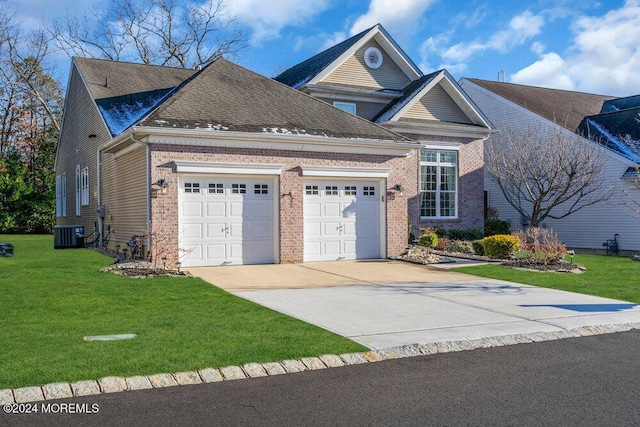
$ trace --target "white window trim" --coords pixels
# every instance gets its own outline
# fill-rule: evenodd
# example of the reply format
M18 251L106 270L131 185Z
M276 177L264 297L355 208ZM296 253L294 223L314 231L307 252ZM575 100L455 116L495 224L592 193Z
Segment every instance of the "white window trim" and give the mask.
M216 163L188 162L177 161L175 163L177 172L180 173L229 174L256 175L281 175L284 165L262 164L256 164Z
M328 177L367 178L372 178L376 179L384 178L388 178L390 169L384 168L368 168L346 167L334 167L312 166L302 166L302 172L303 176L318 177Z
M89 201L89 193L90 195L89 186L89 169L90 168L86 167L82 169L81 176L81 206L89 206L90 202Z
M59 217L58 218L62 216L62 198L61 196L62 192L61 183L62 179L61 175L57 175L56 178L56 217Z
M437 152L446 151L456 151L456 163L444 162L440 162L440 158L439 154L436 162L420 161L420 169L418 179L419 199L421 199L422 190L421 188L422 174L421 170L423 166L437 166L436 173L436 216L420 216L421 220L456 220L459 216L459 166L460 158L459 151L455 147L441 146L423 146L421 150L433 150ZM440 187L441 173L440 168L443 167L455 167L455 216L441 216L440 199L441 192ZM420 213L422 213L422 207L420 203ZM417 155L421 156L421 152Z
M81 169L80 165L76 165L75 189L75 204L76 216L81 216Z
M333 106L346 112L356 115L357 109L356 105L355 103L340 101L333 101ZM352 107L352 111L350 110Z

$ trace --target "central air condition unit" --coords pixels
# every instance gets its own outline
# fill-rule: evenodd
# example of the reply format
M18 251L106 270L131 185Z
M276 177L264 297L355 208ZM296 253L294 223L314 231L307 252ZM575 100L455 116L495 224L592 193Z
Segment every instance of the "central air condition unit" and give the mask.
M84 247L84 226L73 225L71 226L54 226L54 249L67 248L80 248Z

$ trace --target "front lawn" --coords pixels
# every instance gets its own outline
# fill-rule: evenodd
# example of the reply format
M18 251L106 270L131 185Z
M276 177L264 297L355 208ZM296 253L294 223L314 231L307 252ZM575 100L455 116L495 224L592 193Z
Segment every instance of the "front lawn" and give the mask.
M488 265L457 268L453 270L478 276L521 283L616 299L640 304L640 262L624 257L577 254L574 258L574 262L585 266L587 270L584 274L553 273L535 272L518 270L499 265Z
M0 242L12 243L15 248L13 257L0 259L0 389L84 379L97 379L107 376L127 376L192 370L256 362L267 362L330 353L335 354L367 350L356 343L324 330L262 307L227 293L197 278L173 277L139 279L98 272L102 268L112 263L112 259L89 249L53 250L53 236L30 236L0 235ZM139 338L124 341L84 342L83 336L136 333Z

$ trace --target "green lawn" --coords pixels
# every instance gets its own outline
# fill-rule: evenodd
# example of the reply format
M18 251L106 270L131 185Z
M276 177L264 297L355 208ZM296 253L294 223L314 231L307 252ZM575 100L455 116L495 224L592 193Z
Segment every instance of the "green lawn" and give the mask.
M549 273L523 271L497 265L488 265L456 268L454 271L471 274L483 277L504 280L550 288L610 298L637 303L640 303L640 262L623 257L576 254L573 261L586 267L587 271L583 274Z
M172 277L145 279L130 278L99 272L99 269L112 263L112 259L88 249L54 250L52 236L28 236L0 235L0 242L12 243L15 249L13 258L0 258L0 389L57 382L99 378L112 375L125 376L182 371L242 364L249 362L266 362L329 353L335 354L367 350L358 344L329 332L238 298L196 278ZM136 333L140 336L134 340L102 342L83 342L84 335Z

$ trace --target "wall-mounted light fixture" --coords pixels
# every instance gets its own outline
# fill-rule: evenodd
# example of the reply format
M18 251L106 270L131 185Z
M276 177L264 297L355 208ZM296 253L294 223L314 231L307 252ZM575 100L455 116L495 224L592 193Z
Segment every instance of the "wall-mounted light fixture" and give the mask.
M162 193L165 194L167 193L168 184L166 180L163 178L161 178L156 181L156 182L152 184L152 186L154 185L160 188L161 188Z
M393 186L394 190L398 192L401 197L403 194L403 189L401 184L397 184Z

